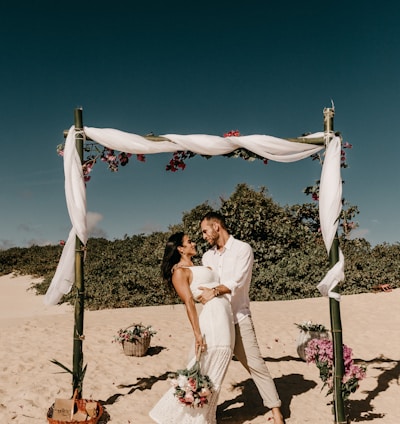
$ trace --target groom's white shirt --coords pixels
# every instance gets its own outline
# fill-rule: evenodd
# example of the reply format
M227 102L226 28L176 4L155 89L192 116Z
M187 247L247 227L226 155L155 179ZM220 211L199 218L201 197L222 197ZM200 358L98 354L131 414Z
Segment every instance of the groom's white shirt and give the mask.
M216 246L207 251L203 256L202 261L203 265L211 268L217 272L220 280L219 283L225 286L231 290L231 294L229 296L235 323L237 323L246 316L250 316L250 307L249 290L252 273L252 268L254 260L253 250L249 244L236 239L230 235L222 251L218 251Z

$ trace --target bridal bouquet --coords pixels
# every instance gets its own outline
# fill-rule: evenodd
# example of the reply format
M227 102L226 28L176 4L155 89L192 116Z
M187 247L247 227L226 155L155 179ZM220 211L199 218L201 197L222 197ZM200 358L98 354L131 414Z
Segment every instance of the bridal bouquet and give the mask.
M208 375L204 375L201 373L199 357L198 356L194 365L188 369L179 370L176 372L170 374L171 384L175 389L174 394L180 403L190 407L202 407L209 402L208 400L212 393L213 385Z

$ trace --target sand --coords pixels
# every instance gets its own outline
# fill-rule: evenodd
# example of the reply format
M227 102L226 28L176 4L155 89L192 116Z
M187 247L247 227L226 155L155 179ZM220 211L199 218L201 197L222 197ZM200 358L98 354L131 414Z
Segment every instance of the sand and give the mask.
M99 423L132 424L152 423L147 413L169 386L167 373L185 366L192 335L183 305L85 311L84 363L88 366L83 388L83 397L100 401L106 410ZM72 369L74 312L71 305L45 306L42 298L29 289L35 281L32 277L7 275L0 278L1 367L0 372L0 424L47 424L46 413L56 398L69 398L72 393L72 380L69 374L59 372L60 368L50 362L54 358ZM368 364L367 377L361 381L360 388L350 398L350 415L353 422L392 424L400 423L400 288L389 292L342 296L341 311L344 343L353 349L353 357ZM282 400L282 409L287 424L325 424L334 422L329 403L332 397L326 397L315 365L305 363L298 357L296 349L299 331L294 324L309 320L329 326L329 301L325 298L288 301L252 302L251 308L261 352L274 378ZM251 380L238 362L232 361L225 379L219 400L218 423L266 423L265 409ZM140 357L125 356L120 345L112 342L114 334L121 328L140 322L154 327L157 333L152 339L150 348L146 356Z

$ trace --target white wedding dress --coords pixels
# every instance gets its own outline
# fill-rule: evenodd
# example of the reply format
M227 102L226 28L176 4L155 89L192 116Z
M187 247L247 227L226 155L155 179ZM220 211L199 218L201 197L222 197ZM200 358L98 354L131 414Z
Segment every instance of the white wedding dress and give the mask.
M232 352L234 344L234 324L229 299L225 296L220 296L212 299L204 305L199 316L200 327L207 345L207 351L200 356L201 372L209 376L214 386L213 392L208 403L202 407L191 407L181 404L174 395L174 387L170 388L149 413L150 417L158 424L215 424L218 397L223 379L232 356ZM199 286L212 288L218 285L218 279L217 274L207 267L201 266L188 267L192 272L193 276L190 288L195 300L201 293ZM187 363L187 369L195 363L195 356Z

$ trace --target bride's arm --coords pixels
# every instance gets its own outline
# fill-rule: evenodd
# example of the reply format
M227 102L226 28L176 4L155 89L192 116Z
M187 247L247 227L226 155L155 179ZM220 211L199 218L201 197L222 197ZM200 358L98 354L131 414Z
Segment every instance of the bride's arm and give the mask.
M184 302L187 314L193 330L195 338L196 344L195 349L196 353L200 346L204 350L206 346L202 336L195 304L190 287L190 281L191 273L190 269L186 268L177 268L173 274L172 278L172 282L177 293L181 300Z

